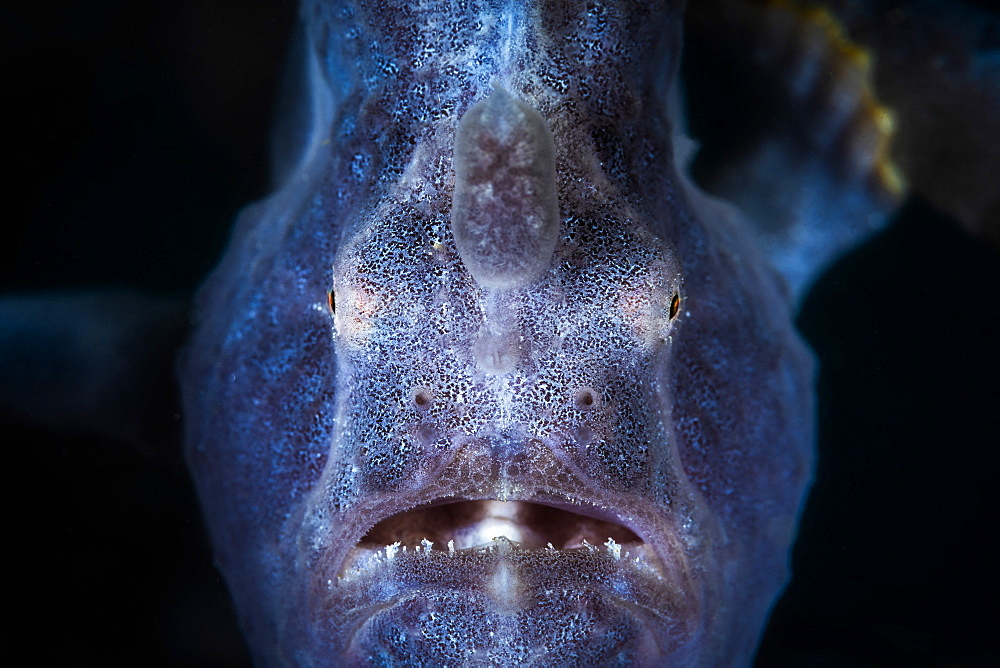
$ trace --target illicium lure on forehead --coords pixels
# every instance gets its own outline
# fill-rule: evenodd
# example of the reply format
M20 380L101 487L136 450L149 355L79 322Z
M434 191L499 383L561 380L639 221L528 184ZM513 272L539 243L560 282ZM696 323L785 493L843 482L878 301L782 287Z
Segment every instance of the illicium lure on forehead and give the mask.
M749 661L771 605L786 580L788 551L812 466L812 359L792 327L793 296L836 246L804 263L781 262L817 238L809 228L788 229L780 242L762 243L763 233L731 208L701 194L684 178L674 157L684 153L670 101L680 44L681 3L476 2L394 3L306 2L301 144L286 151L287 177L278 193L244 212L226 256L199 295L197 330L181 364L187 451L218 556L256 660L263 665L738 665ZM847 219L821 237L855 242L868 229Z

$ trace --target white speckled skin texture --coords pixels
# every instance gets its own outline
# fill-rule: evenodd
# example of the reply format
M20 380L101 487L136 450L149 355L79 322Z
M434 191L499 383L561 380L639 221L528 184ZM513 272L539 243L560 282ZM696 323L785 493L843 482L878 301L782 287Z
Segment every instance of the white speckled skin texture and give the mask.
M182 363L187 451L217 553L256 659L262 665L737 665L749 662L770 607L786 578L787 554L812 464L812 359L791 326L791 298L733 211L697 193L675 168L667 99L679 48L680 3L461 3L305 2L311 93L303 109L306 142L280 191L244 212L226 256L199 294L197 330ZM448 533L427 524L427 540L369 548L396 516L437 503L523 502L535 520L490 517L498 526L521 522L498 541L447 546ZM593 528L594 540L546 546L545 507ZM488 97L494 110L464 125L471 143L455 142L460 118ZM469 203L470 183L489 192L488 206ZM492 228L498 210L510 213L510 225ZM515 140L487 142L510 129Z

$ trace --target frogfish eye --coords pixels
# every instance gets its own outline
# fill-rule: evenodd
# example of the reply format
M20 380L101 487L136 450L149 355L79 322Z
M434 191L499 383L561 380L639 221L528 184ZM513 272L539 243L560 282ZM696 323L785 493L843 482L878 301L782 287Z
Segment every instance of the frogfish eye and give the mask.
M672 297L669 309L669 319L672 320L676 318L679 312L680 304L681 302L679 292L675 292Z

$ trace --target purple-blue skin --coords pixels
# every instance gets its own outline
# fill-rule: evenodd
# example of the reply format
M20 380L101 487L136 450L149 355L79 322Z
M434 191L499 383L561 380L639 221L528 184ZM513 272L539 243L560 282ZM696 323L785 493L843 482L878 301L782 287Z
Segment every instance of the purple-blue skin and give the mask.
M307 97L301 109L303 148L289 159L283 187L242 214L229 249L198 297L196 331L181 364L187 451L218 558L255 659L260 665L744 665L749 663L772 604L788 577L788 552L813 463L812 358L792 327L793 295L739 214L697 192L675 164L675 122L669 102L680 46L681 3L438 3L305 2Z

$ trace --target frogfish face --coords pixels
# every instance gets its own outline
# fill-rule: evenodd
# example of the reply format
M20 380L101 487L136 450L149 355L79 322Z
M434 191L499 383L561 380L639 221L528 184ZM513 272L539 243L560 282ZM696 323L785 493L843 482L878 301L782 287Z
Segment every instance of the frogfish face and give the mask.
M575 658L586 663L659 655L688 634L699 602L690 587L691 546L684 533L697 509L677 465L668 421L670 398L663 376L680 310L681 274L674 252L637 220L570 217L546 272L524 288L483 288L466 268L446 222L425 211L396 207L375 214L375 222L337 254L331 300L342 392L337 396L335 447L307 520L320 562L311 604L318 630L334 638L350 628L349 649L358 658L383 655L404 662L420 658L441 663L482 660L504 665L535 661L551 665Z

